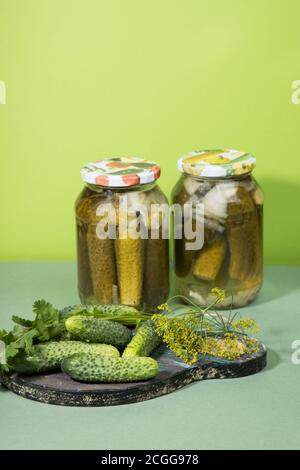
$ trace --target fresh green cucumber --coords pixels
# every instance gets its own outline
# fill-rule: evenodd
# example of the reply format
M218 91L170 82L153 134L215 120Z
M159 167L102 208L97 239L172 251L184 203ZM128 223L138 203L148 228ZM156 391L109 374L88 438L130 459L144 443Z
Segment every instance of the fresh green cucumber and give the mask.
M99 309L103 314L107 314L112 316L117 316L121 314L128 315L134 314L138 314L139 312L135 307L124 305L107 304L105 305L96 306L96 309Z
M36 345L32 354L28 356L24 353L18 355L10 361L10 366L17 372L25 374L32 374L50 370L59 369L62 360L76 353L83 352L88 352L101 355L119 356L119 351L113 346L106 344L90 344L77 341L52 341L45 343Z
M155 326L153 320L147 320L140 325L137 329L136 333L125 349L123 353L122 357L141 356L149 356L152 351L160 344L161 340L157 334L155 330Z
M142 381L150 379L156 376L158 372L158 364L155 359L148 357L133 357L123 358L94 355L90 353L78 353L62 361L62 370L71 377L76 380L84 382L101 382L106 383L127 382Z
M123 348L130 340L132 335L130 330L125 326L117 322L106 320L91 316L77 315L68 318L65 322L66 329L71 333L73 337L82 341L97 343L97 342L111 344L117 347Z
M72 316L77 315L92 316L100 318L103 320L110 320L119 322L125 325L134 326L141 320L146 320L151 318L151 314L139 311L135 308L130 306L125 305L107 304L102 304L98 305L76 305L67 307L60 311L60 317L63 321Z

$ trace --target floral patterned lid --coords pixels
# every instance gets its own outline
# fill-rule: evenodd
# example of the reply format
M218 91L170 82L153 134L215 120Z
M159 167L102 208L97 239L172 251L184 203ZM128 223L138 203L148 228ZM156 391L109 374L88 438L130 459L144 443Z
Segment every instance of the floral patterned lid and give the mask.
M81 176L84 181L91 184L104 186L107 187L128 187L150 183L158 179L161 171L160 166L156 162L150 161L137 157L113 157L111 158L107 158L86 164L81 170Z
M230 149L217 149L215 150L207 150L190 152L178 160L178 169L182 172L195 176L210 177L227 177L245 174L251 172L256 165L256 161L255 157L248 153L241 151Z

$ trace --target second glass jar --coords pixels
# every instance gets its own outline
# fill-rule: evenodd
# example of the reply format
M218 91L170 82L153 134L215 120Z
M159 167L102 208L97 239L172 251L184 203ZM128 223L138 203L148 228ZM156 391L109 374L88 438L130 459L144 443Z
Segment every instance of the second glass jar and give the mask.
M211 289L217 287L225 290L226 298L217 306L223 308L244 306L254 299L262 284L263 268L263 192L251 174L255 164L255 158L248 154L233 150L220 150L193 152L179 160L178 166L183 173L172 193L172 203L182 206L189 203L192 207L192 224L194 225L197 204L201 208L202 214L203 246L199 250L186 250L186 237L175 240L175 263L174 284L177 292L200 306L207 306L213 299Z

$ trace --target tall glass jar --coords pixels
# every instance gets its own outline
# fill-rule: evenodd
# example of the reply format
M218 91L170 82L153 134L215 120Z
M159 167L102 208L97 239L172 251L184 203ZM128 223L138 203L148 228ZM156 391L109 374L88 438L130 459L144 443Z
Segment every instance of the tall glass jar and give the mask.
M158 217L152 207L168 205L167 200L156 182L160 175L159 164L134 157L116 157L87 164L81 171L81 175L86 185L76 201L78 279L79 296L83 304L99 304L120 303L151 311L167 299L169 291L169 256L168 239L163 238L162 225L163 221L161 213ZM156 239L150 229L154 222L156 229Z
M225 308L230 306L239 307L246 305L254 298L261 288L263 275L263 192L251 174L256 162L254 157L246 153L228 149L191 152L178 161L178 169L183 173L172 193L172 202L182 208L186 205L192 205L192 226L196 227L195 218L198 213L197 231L201 231L202 240L199 249L187 249L187 240L182 230L183 236L175 240L175 265L174 282L176 291L200 306L208 305L212 299L211 288L218 287L224 289L226 293L225 300L217 306ZM182 225L188 221L182 219Z

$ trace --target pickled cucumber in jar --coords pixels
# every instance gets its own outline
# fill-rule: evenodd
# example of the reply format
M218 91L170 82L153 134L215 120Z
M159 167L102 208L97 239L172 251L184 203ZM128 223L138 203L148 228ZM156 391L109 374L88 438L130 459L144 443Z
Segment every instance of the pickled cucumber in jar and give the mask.
M262 286L263 266L263 220L263 193L251 174L256 162L254 156L239 151L227 149L219 150L192 152L179 160L178 167L182 175L172 194L172 202L182 205L189 204L194 208L201 208L201 219L204 242L200 250L188 250L185 239L175 240L174 256L175 262L174 284L177 292L201 306L207 306L212 300L210 291L214 287L220 287L226 291L226 296L220 308L244 306L254 299Z
M78 285L79 295L82 303L93 304L104 304L119 303L154 312L159 304L166 302L169 292L169 241L163 237L163 217L155 217L153 206L168 205L167 200L157 184L161 169L157 163L134 157L115 157L87 164L81 171L81 175L86 184L76 203L77 241ZM155 240L151 238L152 221L160 234Z

